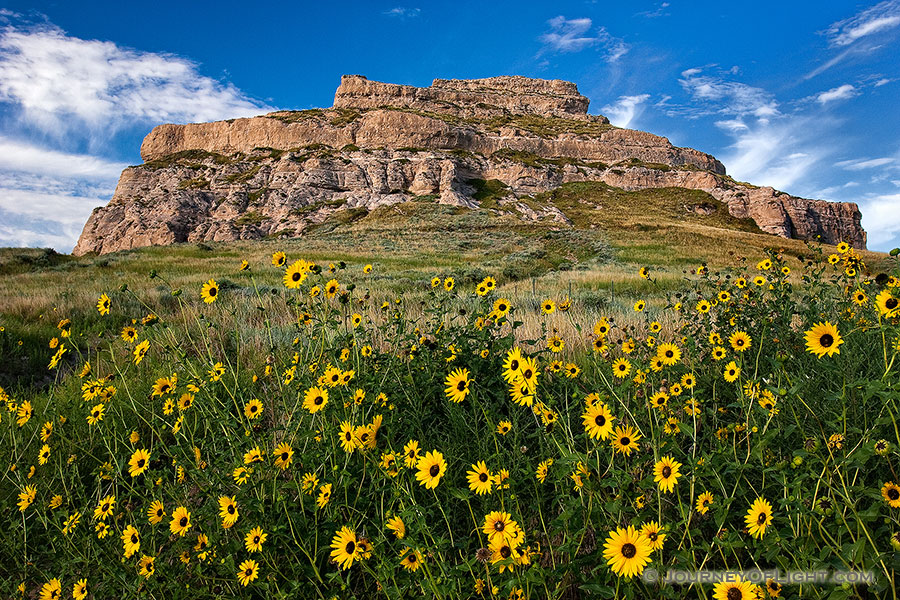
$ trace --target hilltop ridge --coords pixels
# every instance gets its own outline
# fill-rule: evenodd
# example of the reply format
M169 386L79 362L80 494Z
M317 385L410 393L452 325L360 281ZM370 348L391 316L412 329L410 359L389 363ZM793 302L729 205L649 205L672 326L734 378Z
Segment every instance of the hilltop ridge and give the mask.
M571 214L552 203L542 203L535 198L570 182L595 182L628 191L671 188L704 192L710 201L685 203L685 214L710 214L719 211L737 219L751 219L761 231L783 237L847 243L864 249L866 240L857 205L806 199L732 180L719 160L701 151L673 146L668 139L645 132L613 127L605 117L587 114L589 102L571 82L509 76L467 80L435 79L430 88L376 82L359 75L344 75L331 108L296 111L279 111L256 117L197 124L157 126L146 136L140 149L144 164L125 169L110 203L93 211L73 253L104 253L143 246L202 241L221 241L297 235L337 215L353 221L380 207L411 201L427 201L514 215L523 221L575 227Z

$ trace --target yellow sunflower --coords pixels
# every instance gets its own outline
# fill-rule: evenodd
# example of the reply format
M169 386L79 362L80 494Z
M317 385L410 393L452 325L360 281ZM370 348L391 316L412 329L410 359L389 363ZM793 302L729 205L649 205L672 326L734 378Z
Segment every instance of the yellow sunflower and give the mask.
M900 508L900 486L892 482L886 482L881 489L881 495L892 508Z
M471 382L468 369L458 368L450 373L445 380L445 393L449 400L456 403L460 403L465 399L469 392L469 385Z
M433 451L429 451L422 457L418 461L416 465L417 472L416 477L420 484L429 489L435 489L440 482L440 480L446 471L446 463L441 452Z
M170 522L170 530L172 534L176 534L183 537L190 528L191 527L190 512L183 506L178 506L172 514L172 518Z
M355 531L344 525L340 530L335 533L330 546L332 549L331 554L332 560L338 564L342 570L350 569L354 561L360 558L360 549Z
M705 491L697 497L696 504L696 510L701 514L706 514L713 503L714 499L713 495L709 491Z
M101 315L108 315L110 311L111 305L111 301L109 297L105 292L99 298L96 306L98 310Z
M112 514L116 501L115 495L108 495L99 502L94 512L94 518L102 521L108 518Z
M319 387L312 387L307 390L304 397L303 408L311 413L315 413L321 410L327 405L329 396L326 389Z
M612 369L614 376L620 379L627 377L631 370L631 363L627 359L621 358L613 362Z
M626 528L618 527L615 532L611 532L605 541L603 555L611 569L618 575L628 578L641 574L646 566L650 561L650 557L652 550L649 540L632 526Z
M291 464L294 451L289 443L282 443L274 449L273 456L277 457L274 464L282 470L286 470Z
M616 427L612 437L612 444L616 452L629 456L631 453L639 448L637 442L642 436L629 425Z
M404 539L406 532L406 528L403 520L399 517L396 516L389 519L386 524L386 528L394 533L395 537L398 539Z
M646 537L652 550L658 550L662 549L666 534L662 532L662 527L655 521L649 521L641 526L640 533Z
M598 402L587 408L582 416L584 428L587 434L593 439L608 439L613 427L614 417L605 403Z
M772 523L772 507L769 502L761 498L757 498L752 504L745 517L745 522L749 533L755 538L760 538L765 534L766 528Z
M247 559L240 564L237 574L237 578L241 585L246 586L258 578L259 572L259 567L257 562L252 559Z
M220 509L219 514L222 519L222 525L226 530L235 524L239 517L239 512L237 504L233 496L220 496L218 500L219 507Z
M668 493L672 492L680 475L680 471L681 463L673 460L671 456L665 456L654 465L654 481L657 482L660 490Z
M154 500L151 504L147 511L147 515L150 523L154 525L159 524L162 520L166 513L162 502L158 500Z
M892 294L892 291L888 289L884 289L875 297L875 304L881 316L889 318L900 316L900 300Z
M755 600L759 597L756 585L748 581L743 581L739 577L731 581L722 581L715 584L713 592L715 600Z
M417 550L411 551L407 548L401 552L401 559L400 563L402 567L411 572L415 572L421 565L423 558L421 553Z
M244 414L248 419L252 420L258 417L262 414L263 406L262 402L257 399L252 399L246 403L244 407Z
M470 490L474 491L476 494L481 495L489 494L492 490L493 484L492 476L484 461L479 461L471 466L472 470L467 472L467 478Z
M216 283L214 279L210 279L202 286L200 295L204 302L208 304L215 302L218 296L219 290L218 284Z
M671 366L676 364L681 359L681 351L675 344L667 343L663 343L657 349L657 357L662 361L664 365Z
M257 552L261 551L263 545L267 539L267 534L263 532L262 528L257 526L249 531L245 537L245 546L248 552Z
M736 352L742 352L751 347L752 339L745 331L736 331L729 337L729 343Z
M128 525L123 531L121 537L124 548L124 554L125 558L131 557L134 553L138 551L140 547L140 535L136 528L132 525Z
M289 289L297 289L303 284L307 277L311 266L307 261L300 259L291 264L286 270L283 279L284 286Z
M830 357L836 354L840 354L839 347L843 342L836 326L827 321L814 324L812 328L806 331L805 335L807 351L821 358L827 354Z
M150 459L149 461L150 453L147 449L139 449L133 453L129 461L129 474L133 477L137 477L146 471L149 467Z

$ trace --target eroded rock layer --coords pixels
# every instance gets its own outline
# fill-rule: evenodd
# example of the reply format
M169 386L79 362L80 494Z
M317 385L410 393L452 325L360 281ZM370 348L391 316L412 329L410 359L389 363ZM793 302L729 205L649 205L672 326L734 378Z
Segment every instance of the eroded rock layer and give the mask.
M140 150L144 164L124 170L110 204L94 210L73 253L105 252L182 242L252 239L275 235L294 236L336 214L350 219L382 206L412 200L437 202L475 208L489 195L492 210L511 211L521 218L569 223L564 213L553 206L521 201L569 182L598 181L627 190L672 187L706 191L734 217L753 219L761 230L774 235L829 242L846 241L861 249L866 245L857 205L802 199L769 188L734 182L716 158L692 149L675 147L665 138L643 132L612 127L605 117L587 114L588 101L571 82L509 77L466 80L437 80L426 88L372 82L361 76L343 76L332 109L276 112L257 117L200 124L156 126L145 139Z

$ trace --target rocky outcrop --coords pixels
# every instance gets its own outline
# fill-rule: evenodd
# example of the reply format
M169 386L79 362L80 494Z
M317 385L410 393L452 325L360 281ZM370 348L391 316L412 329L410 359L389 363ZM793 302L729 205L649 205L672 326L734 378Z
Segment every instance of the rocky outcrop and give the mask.
M485 182L494 181L491 210L512 213L525 220L568 221L560 209L519 200L573 181L599 181L628 190L675 187L705 191L722 203L733 217L753 219L761 230L778 236L848 242L857 247L866 247L857 205L809 200L733 181L716 158L696 150L674 147L666 138L611 126L604 117L587 114L588 101L572 83L511 77L464 80L436 80L426 88L372 82L361 76L343 76L332 109L281 111L258 117L203 124L164 125L154 128L141 145L144 164L124 170L110 204L94 210L73 253L81 254L183 242L252 239L275 235L295 236L330 217L349 221L379 207L413 199L477 208L483 202Z

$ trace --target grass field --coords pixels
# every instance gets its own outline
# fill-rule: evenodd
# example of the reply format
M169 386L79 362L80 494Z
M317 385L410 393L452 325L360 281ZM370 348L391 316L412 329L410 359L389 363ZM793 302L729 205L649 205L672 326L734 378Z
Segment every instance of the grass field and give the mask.
M0 513L7 534L0 542L0 597L283 598L753 598L757 597L896 598L896 571L900 564L900 501L897 358L900 353L900 274L896 257L774 238L719 213L685 215L682 205L704 201L703 195L675 190L629 193L600 186L570 186L532 201L554 204L576 227L416 201L363 214L339 214L299 239L173 246L78 258L25 248L0 250ZM859 571L871 577L863 584L793 584L768 575L756 584L745 579L753 569ZM744 572L744 581L700 585L659 584L647 574L700 570Z

